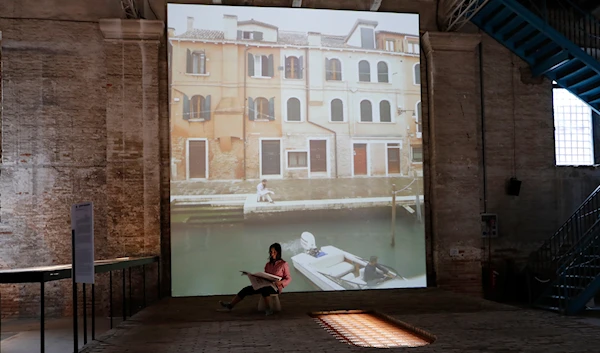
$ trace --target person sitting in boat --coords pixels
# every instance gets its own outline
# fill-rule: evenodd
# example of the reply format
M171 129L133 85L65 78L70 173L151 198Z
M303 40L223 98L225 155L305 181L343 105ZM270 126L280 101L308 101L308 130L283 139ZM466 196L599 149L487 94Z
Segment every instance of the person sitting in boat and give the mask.
M273 203L273 201L270 195L275 193L267 188L267 181L268 180L264 179L257 186L257 191L258 201L267 201L271 203Z
M270 295L276 294L280 294L283 290L292 281L288 263L281 258L281 245L278 243L274 243L269 248L269 262L266 263L264 270L266 273L281 277L280 281L275 282L277 290L271 286L265 287L255 290L252 285L245 287L234 296L231 302L219 302L224 311L230 311L241 301L247 296L257 294L261 294L265 302L266 311L266 315L270 315L273 313L270 308Z
M382 282L386 279L395 277L395 275L391 273L384 267L378 264L378 260L377 256L371 256L369 262L365 267L364 274L364 280L367 284L367 286L372 287ZM382 271L380 272L376 270Z

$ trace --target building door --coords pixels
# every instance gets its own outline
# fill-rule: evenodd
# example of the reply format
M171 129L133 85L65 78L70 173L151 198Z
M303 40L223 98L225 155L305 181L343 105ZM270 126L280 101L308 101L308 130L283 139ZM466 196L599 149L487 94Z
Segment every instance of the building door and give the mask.
M395 146L399 145L397 144L388 144L388 150L387 148L388 153L387 156L388 156L387 160L388 166L388 173L391 174L399 174L400 172L400 148Z
M280 160L281 162L280 153L280 140L262 140L262 154L261 158L262 164L262 175L280 175Z
M310 172L327 172L327 140L310 140Z
M367 144L354 144L354 175L367 175Z
M206 178L206 141L200 141L192 140L188 141L189 145L189 154L188 158L189 168L189 178Z

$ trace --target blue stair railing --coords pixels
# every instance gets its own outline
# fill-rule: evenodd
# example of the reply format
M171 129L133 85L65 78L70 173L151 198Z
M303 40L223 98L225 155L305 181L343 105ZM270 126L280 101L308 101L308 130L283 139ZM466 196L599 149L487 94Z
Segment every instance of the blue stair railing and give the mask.
M556 232L542 244L540 248L531 255L528 262L528 269L532 275L537 276L544 281L552 278L557 270L568 260L568 256L576 250L582 238L586 233L596 222L600 217L600 186L598 186L582 203L568 219L564 224L560 226Z
M569 315L578 313L585 308L587 303L593 298L600 288L600 219L598 219L581 238L576 250L571 252L565 259L563 263L556 271L556 277L548 284L540 297L534 302L534 306L541 308L560 312Z
M568 0L491 0L470 19L474 24L520 57L530 65L534 76L544 75L583 100L596 112L600 114L600 63L597 59L597 51L600 46L600 21L581 10Z

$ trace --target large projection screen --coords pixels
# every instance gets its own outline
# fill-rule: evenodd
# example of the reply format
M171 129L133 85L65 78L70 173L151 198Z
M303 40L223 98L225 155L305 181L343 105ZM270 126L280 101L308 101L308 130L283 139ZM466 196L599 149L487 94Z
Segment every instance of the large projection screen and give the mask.
M292 280L285 292L306 291L355 290L426 287L423 187L423 158L421 114L419 15L409 14L282 8L169 4L168 9L169 109L170 107L172 296L185 296L233 294L249 283L248 278L240 275L240 271L263 272L270 244L277 242L282 245L282 258L289 263ZM376 272L394 274L382 280L365 280L365 268L377 263ZM258 191L264 179L266 190Z

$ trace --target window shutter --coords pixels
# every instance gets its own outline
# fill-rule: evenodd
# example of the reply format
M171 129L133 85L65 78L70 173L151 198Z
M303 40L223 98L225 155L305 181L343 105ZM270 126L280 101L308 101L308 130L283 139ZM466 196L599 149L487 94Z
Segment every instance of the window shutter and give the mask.
M242 32L243 31L239 30L237 32L237 40L241 40L242 38Z
M298 78L301 79L303 78L303 72L304 68L303 61L303 56L300 56L298 62Z
M207 95L204 101L204 107L202 107L202 117L205 121L209 121L211 117L211 96L209 95Z
M254 67L255 69L254 62L254 58L253 54L249 53L248 52L247 59L247 66L248 76L250 76L250 77L254 76Z
M253 36L254 38L254 40L259 41L263 40L263 34L262 32L258 32L256 31Z
M250 97L248 97L248 116L250 121L254 121L255 119L255 115L254 100Z
M192 54L190 50L191 49L187 49L186 66L186 73L192 73L193 71L193 61Z
M274 59L273 54L270 54L268 57L268 76L270 77L274 77Z
M284 59L285 65L285 78L290 78L291 74L291 62L290 64L291 58L286 56L285 57L285 61Z
M274 121L275 119L275 118L274 97L273 97L269 99L269 114L268 118L270 121Z
M185 120L189 120L190 116L190 101L187 95L184 94L183 101L183 113L182 113L184 121Z
M204 51L203 50L200 54L200 74L206 74L206 55Z
M332 76L331 71L331 63L330 59L326 58L325 64L326 68L326 80L331 80Z

